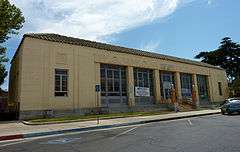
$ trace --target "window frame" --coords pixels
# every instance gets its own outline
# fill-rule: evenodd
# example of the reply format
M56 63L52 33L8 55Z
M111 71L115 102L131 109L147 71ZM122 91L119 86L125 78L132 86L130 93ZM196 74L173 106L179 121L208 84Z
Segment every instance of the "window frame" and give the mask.
M192 98L193 82L193 75L190 73L180 73L180 77L181 89L181 94L183 98ZM187 93L186 91L187 89L188 91ZM184 90L185 88L185 91L182 91Z
M218 82L218 87L219 95L222 96L223 96L222 87L222 82Z
M108 64L101 64L100 68L101 90L101 96L106 96L104 97L111 96L127 96L127 87L126 68L125 66Z
M170 71L160 71L159 73L160 79L160 83L161 89L160 87L161 95L162 99L167 100L167 99L171 99L171 96L172 86L175 90L175 77L174 72ZM164 86L163 86L165 82L167 82L171 84L171 89L164 88Z
M57 97L68 97L68 93L69 81L68 83L69 79L68 81L69 77L69 70L67 69L55 68L54 73L54 80L55 78L54 85L54 96ZM57 84L56 81L56 76L59 76L59 90L56 89ZM56 72L58 71L62 72L63 71L67 74L60 74ZM63 81L66 81L66 86L63 86ZM62 94L64 95L59 95Z
M133 71L134 73L134 90L136 86L137 87L144 87L149 88L150 92L150 96L154 96L154 85L153 70L151 69L144 68L134 67Z

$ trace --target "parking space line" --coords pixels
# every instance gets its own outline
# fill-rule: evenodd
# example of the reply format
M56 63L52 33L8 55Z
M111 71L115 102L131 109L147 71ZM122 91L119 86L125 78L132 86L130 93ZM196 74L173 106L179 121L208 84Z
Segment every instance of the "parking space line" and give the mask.
M118 137L126 134L138 128L140 126L135 126L137 127L132 128L121 133L116 135L117 136L112 137L112 139L114 139Z
M188 119L189 126L190 124L192 126L193 125L190 119Z

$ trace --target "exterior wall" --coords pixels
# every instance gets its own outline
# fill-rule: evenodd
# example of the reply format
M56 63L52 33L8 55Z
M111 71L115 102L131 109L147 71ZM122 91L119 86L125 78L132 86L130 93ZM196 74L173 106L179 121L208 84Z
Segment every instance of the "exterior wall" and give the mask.
M22 75L21 77L22 71L22 50L24 46L24 44L22 44L19 49L19 51L14 60L12 61L9 74L9 91L8 102L8 106L19 108L18 105L19 101L20 103L21 91L21 85Z
M217 70L209 70L210 76L209 74L208 82L209 80L208 84L209 82L209 88L213 88L211 89L209 89L211 97L211 101L214 102L222 101L227 98L229 94L227 78L226 73L225 71ZM222 93L224 94L220 95L219 96L218 82L221 82L222 84Z
M209 88L212 101L216 102L221 101L228 97L227 90L227 80L225 71L217 69L177 62L129 54L97 49L93 48L53 42L25 37L20 53L14 60L12 64L11 73L13 75L19 70L19 80L15 80L11 82L10 89L13 89L18 83L19 98L16 100L20 102L20 111L55 110L78 110L96 107L98 101L100 104L100 98L97 102L97 95L95 91L95 85L100 83L100 63L122 65L127 67L128 73L131 78L132 67L149 68L155 70L155 76L158 76L157 70L160 70L177 72L177 76L180 72L186 73L206 75L209 77ZM69 74L68 85L69 93L68 97L54 97L54 79L55 74L54 72L55 68L59 68L68 69ZM217 82L222 82L223 90L225 90L223 96L219 96ZM131 92L129 99L130 105L134 105L134 97ZM159 93L157 98L159 101L160 92L159 84L154 91L159 90ZM132 84L132 79L127 82ZM158 83L159 79L154 81ZM131 86L128 90L132 90Z
M22 84L21 93L21 97L20 110L46 110L50 109L57 110L71 110L76 109L79 107L84 108L91 107L95 106L95 94L94 90L95 84L95 64L92 56L89 55L88 52L81 52L74 46L57 43L44 42L29 38L25 38L25 45L23 53L22 74ZM55 97L54 94L54 72L55 68L69 69L69 93L68 97Z

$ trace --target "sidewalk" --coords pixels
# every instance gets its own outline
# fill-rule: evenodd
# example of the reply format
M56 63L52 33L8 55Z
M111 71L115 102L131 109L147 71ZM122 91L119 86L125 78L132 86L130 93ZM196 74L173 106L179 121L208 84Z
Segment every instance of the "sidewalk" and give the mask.
M179 119L183 118L200 116L207 115L216 114L220 113L220 110L200 110L202 111L197 111L183 112L167 114L159 115L146 116L134 117L121 118L111 119L100 120L100 124L97 124L96 120L92 121L79 122L65 123L58 124L42 125L26 125L20 122L6 122L0 123L0 141L7 140L25 138L35 137L42 136L57 134L61 134L73 132L76 132L92 130L108 128L124 126L134 125L147 123L168 120Z

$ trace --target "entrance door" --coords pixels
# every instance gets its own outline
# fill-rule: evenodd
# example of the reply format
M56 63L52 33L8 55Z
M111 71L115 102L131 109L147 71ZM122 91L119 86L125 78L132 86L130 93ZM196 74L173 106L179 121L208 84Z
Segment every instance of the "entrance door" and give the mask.
M116 107L120 106L127 105L126 85L126 69L125 67L112 65L101 64L101 102L102 106L111 107Z
M174 88L174 80L173 82L174 78L173 73L169 72L162 72L161 75L161 79L160 77L161 81L161 87L162 85L161 90L161 91L163 99L170 99L171 97L171 91L173 86Z
M181 73L180 75L181 85L181 89L182 99L188 101L188 102L192 102L192 84L193 86L192 79L192 74L185 73Z
M135 101L136 105L150 105L154 104L153 84L153 70L149 69L139 68L134 68L134 76L135 94ZM142 93L141 95L137 93L137 89L144 90L145 93Z
M208 93L207 80L207 76L201 75L197 75L198 88L199 98L200 104L207 104L209 101Z

